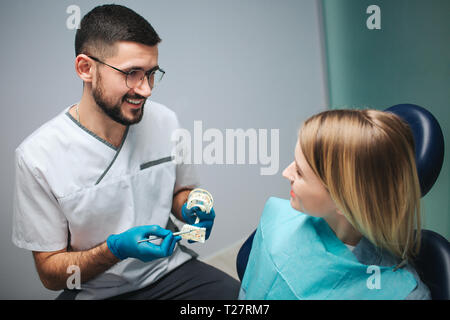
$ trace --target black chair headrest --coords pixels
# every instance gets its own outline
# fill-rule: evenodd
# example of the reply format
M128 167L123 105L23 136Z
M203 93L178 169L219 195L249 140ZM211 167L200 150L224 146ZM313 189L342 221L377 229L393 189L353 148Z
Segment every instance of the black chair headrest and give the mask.
M399 104L384 110L388 112L394 113L408 123L413 133L415 145L415 157L422 197L427 194L434 184L438 177L443 164L444 156L444 137L440 125L434 116L428 111L422 107L411 104Z

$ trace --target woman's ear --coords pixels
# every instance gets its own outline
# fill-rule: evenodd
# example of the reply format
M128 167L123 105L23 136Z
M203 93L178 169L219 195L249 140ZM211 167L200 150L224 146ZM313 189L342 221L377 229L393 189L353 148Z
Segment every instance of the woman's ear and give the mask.
M344 216L344 215L340 209L338 208L336 208L336 213L342 216Z
M92 82L94 69L93 66L93 61L88 56L84 54L81 54L76 57L75 62L75 68L76 72L81 79L85 82Z

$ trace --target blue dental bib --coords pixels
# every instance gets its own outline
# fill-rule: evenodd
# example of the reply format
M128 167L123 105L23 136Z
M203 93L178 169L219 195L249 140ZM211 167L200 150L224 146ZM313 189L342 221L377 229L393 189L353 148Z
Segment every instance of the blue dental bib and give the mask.
M307 215L292 208L288 200L270 197L266 204L253 243L252 248L242 283L240 298L255 300L270 299L312 299L316 300L329 299L404 299L417 285L413 275L408 271L403 269L393 270L394 266L371 266L360 263L353 253L336 236L325 220Z

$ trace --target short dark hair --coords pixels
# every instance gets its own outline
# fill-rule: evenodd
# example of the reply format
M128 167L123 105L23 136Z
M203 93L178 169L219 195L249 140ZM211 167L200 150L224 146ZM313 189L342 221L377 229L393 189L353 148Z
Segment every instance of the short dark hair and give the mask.
M75 39L75 55L83 54L95 55L99 58L106 58L115 55L113 44L119 41L130 41L139 43L150 46L154 46L161 42L160 38L149 22L141 16L129 8L119 5L109 4L96 7L86 14L81 21L80 27L77 31Z

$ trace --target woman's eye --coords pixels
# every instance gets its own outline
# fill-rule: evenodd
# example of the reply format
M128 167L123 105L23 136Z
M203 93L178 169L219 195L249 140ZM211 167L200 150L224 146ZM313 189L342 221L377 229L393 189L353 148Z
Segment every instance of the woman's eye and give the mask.
M294 167L296 172L298 176L302 176L301 175L299 168L297 164L295 164Z

